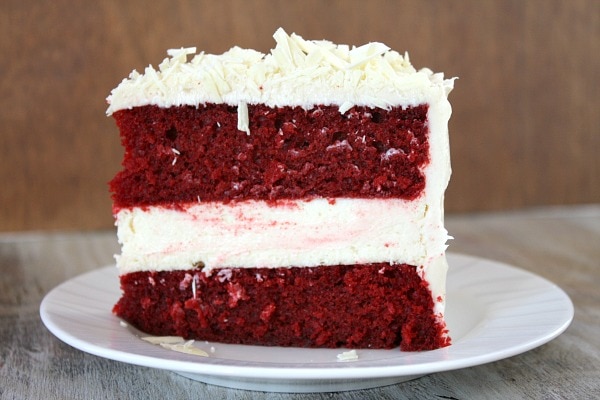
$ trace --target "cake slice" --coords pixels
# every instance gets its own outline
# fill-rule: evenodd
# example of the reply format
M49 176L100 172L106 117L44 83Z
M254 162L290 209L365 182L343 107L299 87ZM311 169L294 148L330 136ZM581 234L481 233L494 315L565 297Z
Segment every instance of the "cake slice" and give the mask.
M149 65L142 75L134 70L109 96L107 113L115 118L124 148L123 168L110 183L121 252L116 258L123 293L113 312L148 334L167 335L228 343L280 346L370 348L394 348L409 351L436 349L451 344L444 318L447 233L443 224L443 198L451 174L447 125L452 110L447 98L454 81L427 69L416 70L404 56L377 42L355 47L305 39L278 29L274 36L277 46L267 54L235 47L220 56L196 52L196 48L173 49L156 70Z

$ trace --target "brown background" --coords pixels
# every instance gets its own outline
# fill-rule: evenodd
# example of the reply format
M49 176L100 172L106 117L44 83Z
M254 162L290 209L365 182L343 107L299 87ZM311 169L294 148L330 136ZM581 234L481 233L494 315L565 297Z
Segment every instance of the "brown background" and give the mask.
M122 152L113 120L105 116L105 97L133 68L141 70L148 64L158 65L170 47L194 46L218 54L237 44L267 52L274 44L272 34L279 26L308 38L360 45L369 41L382 41L398 51L409 51L412 62L418 68L426 66L460 78L451 97L454 113L450 126L454 176L447 194L447 212L471 212L551 205L600 202L600 2L596 0L547 1L325 1L66 1L3 0L0 7L0 231L55 229L101 229L112 227L111 205L106 183L119 168Z

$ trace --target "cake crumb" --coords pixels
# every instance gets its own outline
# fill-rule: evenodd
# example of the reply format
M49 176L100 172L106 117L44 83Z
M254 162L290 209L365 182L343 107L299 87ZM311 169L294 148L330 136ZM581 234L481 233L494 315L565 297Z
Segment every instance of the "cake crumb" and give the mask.
M227 268L223 269L222 269L217 273L218 281L222 283L231 279L232 275L232 270Z
M184 279L181 280L179 284L179 290L183 291L187 289L190 285L193 279L192 275L188 273L187 272L184 276Z
M338 362L349 362L358 360L359 357L356 351L357 350L351 350L349 351L343 352L337 355Z

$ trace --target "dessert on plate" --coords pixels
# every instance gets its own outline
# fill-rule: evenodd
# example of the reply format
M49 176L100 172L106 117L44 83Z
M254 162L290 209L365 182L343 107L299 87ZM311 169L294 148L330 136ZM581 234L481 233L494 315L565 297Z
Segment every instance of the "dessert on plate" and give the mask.
M159 66L132 73L109 94L107 114L116 120L124 149L122 169L110 183L121 252L116 258L123 293L113 312L146 333L238 344L311 347L394 348L409 351L436 349L451 344L444 318L447 234L443 224L444 194L451 174L447 125L452 110L447 98L454 81L428 69L415 70L407 57L378 42L356 47L311 40L278 29L274 35L276 46L267 54L235 47L220 55L205 54L193 48L172 49Z

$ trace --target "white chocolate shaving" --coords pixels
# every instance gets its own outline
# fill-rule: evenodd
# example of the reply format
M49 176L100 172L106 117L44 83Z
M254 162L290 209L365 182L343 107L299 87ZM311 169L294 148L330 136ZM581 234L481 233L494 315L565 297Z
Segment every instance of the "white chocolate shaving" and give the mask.
M207 352L201 349L194 346L195 341L191 340L185 341L182 337L174 336L148 336L146 337L141 337L141 339L155 345L158 345L162 347L173 351L205 357L209 356Z
M208 353L198 348L193 346L193 340L192 340L182 344L176 344L160 343L161 347L174 351L182 353L195 355L205 357L209 357Z
M237 111L238 117L237 129L241 131L245 131L248 136L250 134L248 108L246 103L241 101L238 105Z
M337 358L339 362L344 362L355 361L359 359L359 357L356 351L357 350L351 350L349 351L343 352L337 355Z
M141 339L152 344L156 344L165 343L169 344L180 343L184 342L184 338L177 336L145 336L147 337L143 337L139 338Z

